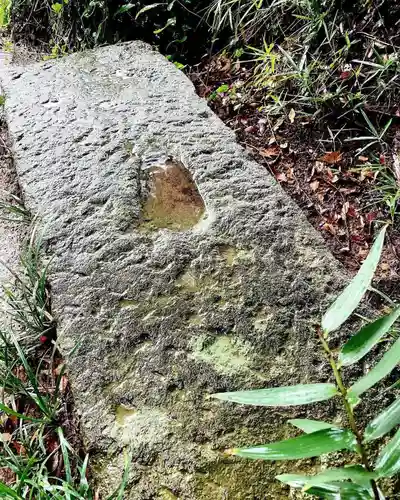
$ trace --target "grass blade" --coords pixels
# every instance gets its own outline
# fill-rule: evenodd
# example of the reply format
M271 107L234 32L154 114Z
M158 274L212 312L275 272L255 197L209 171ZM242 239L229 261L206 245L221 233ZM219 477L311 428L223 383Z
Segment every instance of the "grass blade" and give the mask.
M253 459L274 460L293 460L314 457L324 454L344 449L355 450L356 446L356 438L349 429L326 429L309 434L306 434L295 438L269 444L247 448L243 448L230 450L231 454Z
M379 341L390 329L400 316L400 307L396 307L391 313L376 320L364 326L353 336L349 340L342 348L339 357L340 365L347 366L355 363L364 357Z
M21 500L22 497L21 497L12 489L2 482L0 482L0 496L4 498L10 498L14 499Z
M39 419L24 415L17 412L16 412L7 406L1 403L0 404L0 410L6 414L6 415L18 417L22 420L24 420L39 423L44 423L47 421L45 420Z
M367 442L381 437L389 432L396 426L400 424L400 397L396 400L371 422L368 425L366 429L364 434L364 438L365 442Z
M357 274L324 315L322 319L322 328L325 333L332 332L341 326L349 317L359 304L367 290L371 282L380 259L386 231L386 225L379 233L374 243L368 256Z
M337 426L326 422L308 419L292 419L287 421L289 423L305 432L307 434L315 432L320 430L333 428L337 428Z
M375 464L375 468L380 476L391 477L398 473L400 469L400 428L392 439L383 449L379 455Z
M71 484L72 484L72 476L69 455L70 450L71 452L71 448L69 444L66 440L63 433L63 430L59 427L58 429L57 427L57 432L63 457L65 473L66 481Z
M213 394L212 396L221 400L245 404L263 406L292 406L312 403L329 399L338 394L336 387L332 384L320 383L322 384L303 384L266 389L221 393Z
M400 361L400 339L399 337L392 346L384 355L374 368L365 376L355 383L349 390L350 401L354 397L356 399L363 393L389 374L397 365Z

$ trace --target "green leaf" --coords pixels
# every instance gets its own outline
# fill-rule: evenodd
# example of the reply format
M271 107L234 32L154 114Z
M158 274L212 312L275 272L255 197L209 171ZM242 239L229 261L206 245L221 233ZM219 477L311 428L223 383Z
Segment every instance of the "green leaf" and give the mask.
M276 460L292 460L313 457L343 449L356 450L356 438L349 429L327 429L323 430L282 441L254 447L229 450L229 453L251 459Z
M122 6L115 12L114 17L115 17L120 14L122 14L129 11L130 10L135 7L135 4L129 3ZM137 15L135 19L138 17Z
M400 469L400 428L396 433L392 439L383 449L379 455L375 464L375 468L380 476L391 477L398 473Z
M391 431L394 427L400 424L400 398L399 398L387 408L371 422L368 425L365 431L364 436L366 442L379 438L384 435Z
M161 28L153 31L154 34L158 34L165 30L167 27L171 26L175 26L176 22L176 18L174 16L173 18L169 18L164 26Z
M58 15L61 13L63 6L61 3L55 3L51 5L51 9Z
M338 394L336 387L332 384L320 383L322 384L304 384L265 389L244 391L221 393L214 394L213 397L222 400L244 404L264 406L290 406L301 405L329 399Z
M319 498L323 498L329 500L373 500L374 498L369 490L359 485L346 482L334 482L316 486L315 486L306 491L308 494L317 496Z
M21 500L21 496L19 495L12 489L2 482L0 482L0 496L4 498L11 498L19 500Z
M370 472L368 471L361 466L357 465L358 466L353 466L342 468L329 469L319 474L308 478L306 483L303 489L307 490L313 486L332 482L333 481L340 481L349 480L362 486L365 485L365 482L378 477L378 473Z
M165 5L162 3L155 3L148 5L143 7L143 8L138 11L135 17L135 20L139 18L138 17L144 13L161 5ZM134 4L128 4L127 6L121 7L121 10L120 8L119 12L125 7L125 9L121 11L124 12L125 12L131 8L134 7Z
M24 420L39 423L46 423L46 420L34 418L14 411L14 410L5 405L1 403L0 404L0 410L6 414L6 415L18 417L22 420Z
M332 482L323 483L313 486L306 490L306 493L317 496L319 498L324 498L334 500L370 500L374 498L369 491L365 487L353 483L343 482ZM310 477L298 474L284 474L275 477L285 484L295 488L303 488L307 487L307 482Z
M367 257L356 276L352 280L333 304L323 316L321 325L324 332L328 333L333 331L340 327L349 317L359 304L371 282L380 259L382 249L386 230L386 225L379 233Z
M350 400L359 396L389 374L396 366L400 361L400 339L399 337L392 346L383 356L374 368L372 368L368 374L360 379L351 387L350 387L348 395Z
M287 421L294 426L302 430L307 434L315 432L320 430L334 428L338 428L336 425L321 421L314 420L308 419L292 419Z
M216 89L216 92L219 93L224 93L228 91L229 91L229 86L228 84L224 84L222 85Z
M349 340L343 347L339 356L339 361L342 365L347 366L355 363L364 357L379 341L390 329L398 318L400 317L400 307L396 307L391 313L380 318L364 326L353 336Z

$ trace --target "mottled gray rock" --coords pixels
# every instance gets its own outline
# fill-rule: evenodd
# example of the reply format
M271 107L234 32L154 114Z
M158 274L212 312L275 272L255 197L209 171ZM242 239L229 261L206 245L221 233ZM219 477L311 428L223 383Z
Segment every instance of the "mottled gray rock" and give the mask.
M168 498L195 499L287 498L288 493L271 479L284 466L226 458L221 451L234 445L259 444L294 433L282 423L298 412L236 406L211 399L208 395L220 391L327 380L322 354L317 346L313 324L331 294L342 282L342 271L297 207L268 174L237 145L233 134L208 108L206 102L197 97L190 81L162 56L143 43L135 42L86 52L2 74L10 128L15 139L16 164L28 207L39 215L46 230L48 255L53 257L50 281L61 349L66 355L76 344L80 346L68 365L85 439L96 465L94 472L103 490L111 491L121 479L124 447L133 453L128 497L132 499ZM326 404L311 409L314 417L326 408Z

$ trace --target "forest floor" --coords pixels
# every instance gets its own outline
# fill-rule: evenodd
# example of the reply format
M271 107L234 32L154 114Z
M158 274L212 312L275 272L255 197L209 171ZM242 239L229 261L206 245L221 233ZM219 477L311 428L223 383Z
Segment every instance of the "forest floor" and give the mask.
M295 200L310 222L323 237L333 254L352 274L356 272L367 255L373 240L375 223L386 222L391 225L377 276L379 288L393 298L400 298L400 192L400 165L398 160L400 140L400 124L392 125L392 148L387 148L377 155L361 151L360 145L335 144L335 138L330 136L327 141L326 134L321 130L333 129L332 121L314 123L312 119L292 109L288 113L270 117L262 111L258 92L238 94L231 89L242 88L251 77L251 70L224 54L219 54L192 68L189 73L199 95L207 99L211 108L235 133L238 141L252 157L264 166L276 179L287 193Z

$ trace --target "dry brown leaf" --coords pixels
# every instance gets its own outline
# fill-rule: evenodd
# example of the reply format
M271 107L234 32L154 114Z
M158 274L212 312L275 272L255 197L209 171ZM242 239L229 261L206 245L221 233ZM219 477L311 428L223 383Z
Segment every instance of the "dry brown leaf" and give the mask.
M350 203L347 201L343 204L341 214L343 219L345 219L347 214L349 210Z
M330 164L335 164L341 161L342 157L342 153L341 153L338 151L334 152L328 152L324 155L322 157L318 158L318 162L319 161Z
M10 442L12 438L12 434L6 432L1 434L1 441L4 442Z
M280 152L280 150L279 146L275 145L273 145L269 147L264 149L259 150L259 154L264 157L269 158L271 158L279 156Z
M318 188L319 186L319 182L320 181L316 180L310 183L311 190L315 192Z
M276 175L276 179L280 182L288 182L287 177L285 173L279 173Z
M292 107L289 112L289 119L291 123L293 123L295 119L296 113L294 109Z

